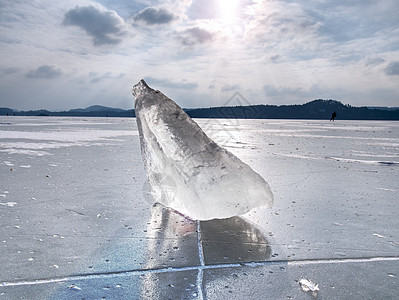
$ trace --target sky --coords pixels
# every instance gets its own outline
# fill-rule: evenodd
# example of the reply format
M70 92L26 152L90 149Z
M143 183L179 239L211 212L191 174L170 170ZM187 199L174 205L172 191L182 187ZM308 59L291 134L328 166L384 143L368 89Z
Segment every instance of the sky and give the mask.
M237 91L246 104L301 104L316 99L333 99L355 106L399 106L399 0L393 0L194 0L138 0L67 0L63 1L45 0L0 0L0 106L21 110L39 109L64 110L87 107L96 104L127 109L135 107L130 88L142 78L152 87L161 91L180 105L187 108L229 105L231 98Z

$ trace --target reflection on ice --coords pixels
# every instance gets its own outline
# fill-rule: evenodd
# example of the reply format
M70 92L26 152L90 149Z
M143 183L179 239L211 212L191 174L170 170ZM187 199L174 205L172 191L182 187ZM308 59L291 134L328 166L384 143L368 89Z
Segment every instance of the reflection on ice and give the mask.
M152 206L151 219L147 224L146 234L151 255L147 261L146 268L150 269L161 265L165 267L169 266L172 261L174 265L179 264L189 264L200 265L199 257L200 253L197 247L197 240L201 235L201 240L205 265L214 264L221 264L265 261L269 259L271 255L271 248L268 241L261 231L248 221L239 217L233 217L226 219L217 219L206 221L200 221L200 235L197 234L197 227L195 222L186 218L177 212L158 204Z
M204 252L205 264L211 264L228 263L255 262L264 261L269 259L271 255L271 248L266 238L261 231L244 219L239 217L234 217L227 219L218 219L207 221L201 221L202 240Z
M147 223L147 227L145 230L147 241L147 245L150 255L147 260L145 268L150 269L161 266L168 267L173 262L173 266L183 266L189 263L196 265L199 263L198 256L198 252L196 240L198 235L195 230L196 226L195 222L186 218L180 214L159 204L154 204L151 210L151 218Z

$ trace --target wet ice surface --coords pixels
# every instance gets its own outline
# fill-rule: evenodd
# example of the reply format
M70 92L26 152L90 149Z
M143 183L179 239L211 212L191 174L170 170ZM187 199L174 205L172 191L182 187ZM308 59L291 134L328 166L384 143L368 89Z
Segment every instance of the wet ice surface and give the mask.
M275 120L197 120L206 133L252 167L257 172L268 179L275 195L274 209L257 210L244 216L221 220L194 222L159 205L150 207L141 194L145 179L135 119L89 118L47 118L1 117L0 122L0 299L102 299L298 299L311 299L313 294L302 291L298 280L306 278L319 285L317 297L323 299L394 299L399 291L399 228L398 224L399 122Z

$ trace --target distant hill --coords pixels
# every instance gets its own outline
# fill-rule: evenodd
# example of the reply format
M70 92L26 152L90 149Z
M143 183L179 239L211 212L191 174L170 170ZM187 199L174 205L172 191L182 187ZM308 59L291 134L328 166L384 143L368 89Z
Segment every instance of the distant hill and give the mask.
M354 107L349 105L345 105L338 101L334 100L325 100L319 99L300 105L283 105L279 106L273 105L258 105L248 106L220 107L191 109L187 112L191 117L198 118L237 118L260 119L330 119L331 115L335 111L337 115L337 119L354 120L399 120L399 109L390 110L386 109L372 109L365 107Z
M399 107L389 107L373 106L367 106L367 108L372 109L387 110L391 111L394 110L399 110Z
M125 110L117 108L113 108L99 105L92 105L94 106L90 106L84 109L80 108L76 109L72 109L67 112L74 113L85 113L102 112L106 112L104 111L113 112L124 112Z
M118 108L114 108L98 105L94 105L83 109L81 108L73 109L66 111L55 112L46 110L40 110L20 111L7 108L0 108L0 115L5 115L28 116L76 116L99 117L135 117L134 110L125 110Z
M330 119L332 113L335 111L337 115L336 120L399 120L399 108L375 107L354 107L349 105L345 105L338 101L334 100L325 100L319 99L300 105L261 105L239 106L228 106L204 108L185 109L188 115L194 118L227 118L252 119ZM19 111L8 108L0 108L0 115L37 116L75 116L98 117L135 117L134 110L126 110L98 105L94 105L84 109L80 108L59 112L53 112L46 110Z

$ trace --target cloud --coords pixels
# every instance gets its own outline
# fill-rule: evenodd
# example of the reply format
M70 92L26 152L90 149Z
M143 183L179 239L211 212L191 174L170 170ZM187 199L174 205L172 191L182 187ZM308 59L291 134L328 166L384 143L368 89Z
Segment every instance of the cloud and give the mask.
M237 84L232 85L226 84L228 85L224 85L221 89L222 92L232 91L235 90L239 90L240 88L241 87Z
M371 57L367 59L365 63L366 66L376 66L381 64L385 62L385 59L380 57Z
M179 89L183 89L190 90L195 88L199 86L198 85L197 83L189 82L185 81L187 80L182 80L182 82L175 82L171 81L168 79L159 79L151 77L146 77L145 80L151 85L160 85L166 87L174 88Z
M320 33L330 41L338 42L342 43L369 37L377 35L388 28L392 29L397 27L398 18L396 13L399 8L399 2L395 1L339 1L334 2L324 1L316 6L318 10L317 15L321 22ZM358 14L360 10L362 13ZM328 11L328 14L324 13Z
M299 87L282 86L276 87L273 85L264 85L263 90L264 94L269 102L276 103L281 103L285 104L294 103L299 103L303 101L307 102L313 99L318 99L335 97L339 96L337 92L333 93L329 90L316 85L313 85L307 89Z
M126 33L122 30L124 22L115 11L108 10L102 11L93 6L82 7L76 6L75 8L71 9L66 13L63 21L63 25L72 25L77 26L85 30L93 39L93 43L95 46L99 46L107 44L112 45L119 44L122 40L119 38Z
M160 8L148 7L138 12L133 18L134 21L140 24L147 25L147 26L160 25L168 24L179 18L176 16L171 12L163 8Z
M276 88L275 86L269 85L265 85L264 87L263 85L263 90L266 96L271 97L275 97L279 98L283 97L292 96L300 97L304 95L305 91L304 90L300 88L296 88L282 87Z
M282 86L277 87L273 85L263 85L263 91L266 98L269 103L280 104L295 104L308 102L314 99L330 99L341 100L345 98L351 98L353 101L353 95L359 94L359 91L352 87L349 89L341 85L338 89L334 87L330 87L318 84L314 84L308 87Z
M27 72L26 77L29 78L39 78L50 79L54 78L59 77L62 73L60 69L57 69L53 66L46 65L42 65L35 70L30 70L32 71Z
M104 80L109 79L116 79L124 77L124 73L121 73L117 75L112 75L111 71L104 74L98 74L94 72L90 72L89 75L90 79L90 83L97 83Z
M13 67L9 67L11 68L7 68L3 70L3 74L8 75L13 74L19 72L19 68Z
M282 61L282 56L279 54L273 54L275 55L271 55L269 59L270 62L272 63L276 63L276 64Z
M313 39L321 25L319 20L313 15L309 13L300 5L296 3L287 3L280 1L271 1L269 2L260 2L253 5L252 10L254 11L246 28L245 37L253 43L259 43L270 47L278 45L288 46L295 45L295 42L306 45L307 41Z
M397 62L392 62L389 64L387 66L384 71L386 75L394 76L395 75L399 75L399 61L395 61Z
M180 42L182 45L187 46L194 46L200 44L204 44L210 42L214 39L214 34L206 30L199 27L193 27L188 29L187 29L178 33L176 37Z

